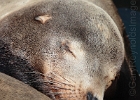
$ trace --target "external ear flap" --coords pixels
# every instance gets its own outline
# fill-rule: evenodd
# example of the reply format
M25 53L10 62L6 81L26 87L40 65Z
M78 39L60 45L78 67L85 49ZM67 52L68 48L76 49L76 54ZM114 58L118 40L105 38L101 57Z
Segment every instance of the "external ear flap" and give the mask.
M115 80L114 79L110 87L106 90L104 99L107 100L129 100L124 98L126 97L125 96L127 97L125 98L129 97L125 95L128 94L124 92L128 92L129 90L128 89L129 81L131 76L131 72L129 68L129 66L125 58L121 67L121 69L119 73L116 77Z
M131 61L127 61L126 58L124 61L121 69L119 78L117 83L116 92L116 98L119 100L139 100L140 96L140 78L138 72L136 71L136 67L130 64Z
M120 99L118 100L139 100L140 96L140 78L135 66L135 61L131 58L133 58L132 55L131 49L130 47L130 43L125 31L124 29L123 36L125 47L125 51L126 53L124 61L121 68L120 75L119 79L117 83L117 93L116 93L118 98Z
M105 91L104 100L117 100L116 97L117 87L118 79L118 75L115 79L114 81L113 79L111 86Z
M132 58L131 51L128 38L126 37L126 33L124 30L124 37L123 35L125 47L125 53L126 53L124 61L121 67L120 73L119 77L115 77L117 78L112 82L112 84L106 91L105 96L105 100L139 100L140 96L140 78L135 66L134 61L130 58Z
M52 19L52 17L48 15L44 15L36 17L35 16L35 20L39 21L43 24L47 21L51 19Z

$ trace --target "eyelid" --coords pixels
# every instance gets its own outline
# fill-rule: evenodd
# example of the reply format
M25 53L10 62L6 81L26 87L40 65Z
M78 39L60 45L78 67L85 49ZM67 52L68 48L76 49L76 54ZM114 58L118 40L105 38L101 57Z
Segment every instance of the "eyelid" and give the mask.
M65 43L64 41L61 45L61 49L63 49L68 53L69 53L74 57L76 58L75 54L73 53L70 47L70 44L67 40Z

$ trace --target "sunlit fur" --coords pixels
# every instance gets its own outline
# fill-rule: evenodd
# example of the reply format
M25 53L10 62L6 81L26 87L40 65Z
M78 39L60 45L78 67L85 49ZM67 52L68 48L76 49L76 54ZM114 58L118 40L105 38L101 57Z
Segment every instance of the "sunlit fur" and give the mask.
M104 10L89 1L83 0L43 0L36 3L32 3L31 5L10 13L1 18L0 23L0 40L4 41L8 46L12 54L26 60L31 67L36 71L27 73L37 74L41 76L39 78L33 77L32 78L39 83L35 88L47 95L54 100L86 100L86 95L89 91L99 100L103 100L105 90L111 85L112 80L114 80L116 75L120 70L124 57L124 47L122 38L118 29L114 22L111 18ZM40 16L44 16L45 14L51 17L43 22L39 19L36 19ZM17 72L24 73L26 72L20 72L20 67ZM23 75L24 80L31 75L25 77ZM33 80L26 80L25 83L28 82Z

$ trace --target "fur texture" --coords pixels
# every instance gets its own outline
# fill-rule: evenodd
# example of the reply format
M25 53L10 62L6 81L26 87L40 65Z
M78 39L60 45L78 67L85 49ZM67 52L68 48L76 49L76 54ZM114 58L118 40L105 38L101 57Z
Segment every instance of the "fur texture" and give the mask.
M89 1L83 0L44 0L30 5L22 8L17 11L12 12L0 20L0 37L1 58L0 71L10 75L34 87L38 90L49 96L51 99L56 100L64 99L73 100L86 100L87 96L89 92L96 98L99 100L103 100L106 89L110 86L112 81L115 79L116 75L120 72L122 64L124 60L124 45L122 37L116 25L109 15L102 9ZM45 17L37 17L40 16L45 16L46 14L52 18L43 21Z

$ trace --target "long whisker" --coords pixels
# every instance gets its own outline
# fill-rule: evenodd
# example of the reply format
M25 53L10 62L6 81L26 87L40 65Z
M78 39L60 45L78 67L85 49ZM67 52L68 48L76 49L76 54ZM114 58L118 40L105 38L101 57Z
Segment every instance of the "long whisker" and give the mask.
M51 100L58 100L57 97L58 95L59 100L66 100L64 97L63 99L63 95L67 95L67 98L71 99L69 100L77 100L77 98L75 94L75 85L73 84L77 83L71 79L69 79L69 80L65 78L57 72L55 71L56 72L51 72L47 74L44 74L40 72L36 71L31 71L33 72L23 72L26 74L35 75L33 74L42 75L38 77L35 78L37 79L30 79L28 82L32 83L41 82L42 85L39 85L37 86L39 90L40 88L42 92L47 95L51 98L53 99ZM62 84L62 88L61 86ZM70 88L67 88L68 87ZM68 92L65 92L66 91Z
M53 95L51 94L56 95L62 95L64 93L58 92L49 93L51 92L47 93L47 95Z
M71 83L70 81L63 77L57 72L53 73L55 72L52 72L50 73L58 77L59 76L63 79ZM70 80L75 83L77 82L74 82L71 78ZM58 74L55 74L56 73Z
M79 99L75 96L71 96L73 97L67 97L71 100L72 98L72 100L76 100ZM60 97L59 100L67 100L67 99ZM77 99L74 99L75 98Z
M74 89L70 89L64 88L57 86L51 86L52 89L56 89L56 90L60 89L65 90L76 91Z
M37 71L33 71L31 72L24 72L22 73L31 74L39 74L43 76L46 76L42 73Z
M71 87L75 87L76 86L66 83L53 79L54 80L49 81L51 80L47 81L44 81L45 83L56 84L54 83L58 84L63 85L61 84L66 85Z

